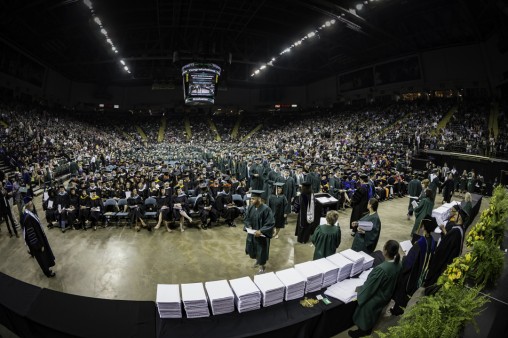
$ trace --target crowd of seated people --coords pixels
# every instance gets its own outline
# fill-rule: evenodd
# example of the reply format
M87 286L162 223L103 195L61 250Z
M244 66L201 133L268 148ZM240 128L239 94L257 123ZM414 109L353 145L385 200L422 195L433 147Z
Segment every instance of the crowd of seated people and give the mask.
M45 202L55 200L44 204L49 224L58 224L61 229L95 227L106 218L107 209L114 209L115 214L124 212L136 229L151 228L145 221L146 211L155 212L156 225L171 221L183 228L191 215L207 215L201 224L205 228L222 218L230 226L234 226L242 206L233 202L233 195L239 195L242 202L250 186L251 174L248 170L255 164L254 157L261 157L264 170L263 177L280 178L285 170L297 181L299 172L303 178L318 164L321 181L319 191L328 191L330 179L335 175L340 183L336 192L342 206L346 206L357 188L359 174L367 174L379 199L384 200L404 195L411 164L411 151L429 142L431 133L443 115L450 111L451 101L401 102L379 107L369 106L346 110L340 112L312 111L300 116L281 116L267 121L257 115L243 117L238 140L216 140L205 119L214 117L196 116L190 119L192 137L188 141L183 118L169 115L163 143L157 143L154 136L149 136L149 142L142 142L134 125L138 125L149 135L157 135L160 117L151 116L137 117L133 123L103 114L89 115L74 115L68 112L50 112L44 108L2 107L2 120L9 125L1 134L4 155L18 172L16 179L30 187L44 182L46 189ZM58 165L58 158L63 158L70 164L71 184L62 190L53 172ZM219 127L224 132L236 122L236 116L219 118ZM202 211L196 201L200 192L206 193L208 205ZM262 122L264 127L250 138L242 141L243 137ZM59 193L67 194L74 203L57 201ZM156 200L154 209L145 202L149 197ZM105 204L112 199L117 203ZM266 186L271 189L272 180Z

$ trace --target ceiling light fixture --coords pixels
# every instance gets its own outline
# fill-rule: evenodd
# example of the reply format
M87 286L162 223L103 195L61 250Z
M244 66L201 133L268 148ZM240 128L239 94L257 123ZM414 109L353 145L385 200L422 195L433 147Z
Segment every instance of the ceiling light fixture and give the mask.
M363 4L359 3L361 4L357 4L356 7L357 10L362 10L363 8Z

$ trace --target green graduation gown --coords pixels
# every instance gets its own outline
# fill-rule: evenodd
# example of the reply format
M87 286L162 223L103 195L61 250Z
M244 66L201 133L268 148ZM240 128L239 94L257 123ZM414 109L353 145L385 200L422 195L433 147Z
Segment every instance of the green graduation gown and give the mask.
M467 229L467 228L471 223L473 219L471 218L472 208L472 204L469 200L467 203L466 201L462 207L463 211L467 213L468 216L467 219L463 220L464 222L464 228Z
M319 225L316 229L313 235L312 234L311 240L315 247L314 255L312 260L315 260L327 257L335 253L341 241L341 232L339 226L327 225Z
M373 223L372 231L366 231L364 235L357 232L354 238L352 246L352 250L359 252L359 251L363 251L369 254L373 252L377 245L379 239L381 227L381 222L377 213L367 215L361 218L360 221L369 221Z
M256 237L251 234L247 235L245 252L252 258L256 260L257 264L264 266L269 258L269 253L270 239L273 233L273 228L275 224L274 218L271 210L267 205L263 204L257 208L253 205L250 205L245 214L244 221L244 231L247 228L251 228L256 230L260 230L265 237Z
M426 197L419 201L418 206L414 209L415 213L415 223L411 232L411 236L413 234L417 234L420 224L424 217L428 215L431 216L434 205L433 201Z
M387 261L386 261L375 267L368 277L365 283L361 288L357 295L358 306L353 315L353 322L362 330L367 331L372 329L379 317L383 309L389 302L392 296L397 281L398 275L401 270L401 264Z
M274 216L275 222L275 228L284 228L285 226L286 219L284 216L286 213L288 203L286 198L283 194L281 195L271 195L269 198L268 204Z

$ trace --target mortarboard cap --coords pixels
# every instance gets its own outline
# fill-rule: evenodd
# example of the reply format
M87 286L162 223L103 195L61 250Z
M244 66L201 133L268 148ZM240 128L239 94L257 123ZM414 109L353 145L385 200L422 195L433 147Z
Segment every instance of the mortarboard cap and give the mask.
M23 199L23 201L25 205L32 201L32 197L30 196L25 196Z
M251 191L252 197L261 197L262 194L264 194L264 191L262 190L253 190Z
M276 182L275 181L274 186L281 187L282 187L286 184L285 183L281 182Z

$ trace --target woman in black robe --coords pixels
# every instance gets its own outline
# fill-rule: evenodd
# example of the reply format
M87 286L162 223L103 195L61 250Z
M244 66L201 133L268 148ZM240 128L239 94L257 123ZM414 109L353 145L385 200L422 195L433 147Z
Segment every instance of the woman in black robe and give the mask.
M143 199L138 194L137 189L133 188L131 195L127 200L128 205L129 209L129 214L132 224L134 222L136 231L140 231L140 227L136 224L139 220L143 227L148 227L142 218L143 216Z
M454 190L454 184L453 175L450 173L447 177L445 181L442 185L443 193L443 203L450 203Z
M192 218L188 214L190 211L188 204L188 198L181 187L178 186L173 197L173 210L174 220L179 219L180 227L181 232L184 232L184 220L187 219L192 224Z

